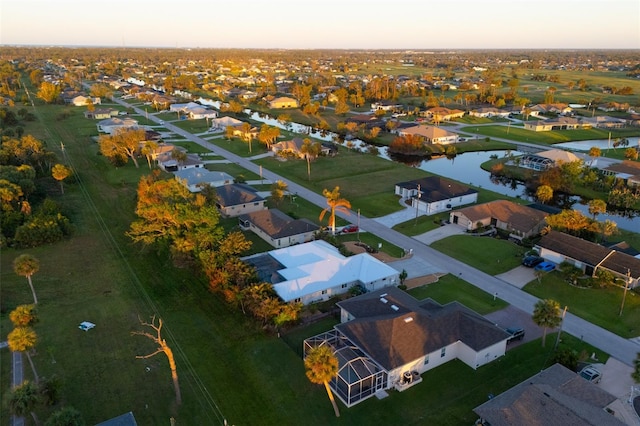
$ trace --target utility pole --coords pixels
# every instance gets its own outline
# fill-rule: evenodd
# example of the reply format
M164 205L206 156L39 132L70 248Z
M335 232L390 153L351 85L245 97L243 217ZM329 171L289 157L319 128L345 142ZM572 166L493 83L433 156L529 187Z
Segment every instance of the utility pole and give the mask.
M565 306L562 314L562 318L557 336L556 343L555 341L554 352L557 347L559 343L561 334L562 332L562 328L564 321L564 320L568 306Z
M416 211L415 224L416 226L417 224L419 208L419 203L421 196L421 186L419 183L417 186Z
M619 315L620 317L623 313L623 310L625 302L627 292L628 288L629 287L631 282L630 269L628 269L627 274L626 281L625 279L625 284L622 301L620 310Z
M358 208L357 212L358 216L357 231L357 236L359 242L360 240L360 209Z

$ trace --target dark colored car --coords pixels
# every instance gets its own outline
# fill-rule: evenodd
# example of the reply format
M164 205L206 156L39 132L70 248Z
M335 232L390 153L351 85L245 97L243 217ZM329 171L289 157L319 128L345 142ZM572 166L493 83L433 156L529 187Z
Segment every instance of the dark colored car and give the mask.
M523 339L525 334L525 330L523 328L519 327L511 327L504 330L508 332L511 336L507 339L507 343L510 343L515 340L521 340Z
M523 265L527 267L534 267L543 262L544 260L543 258L538 256L532 255L528 256L527 256L523 259L522 264Z

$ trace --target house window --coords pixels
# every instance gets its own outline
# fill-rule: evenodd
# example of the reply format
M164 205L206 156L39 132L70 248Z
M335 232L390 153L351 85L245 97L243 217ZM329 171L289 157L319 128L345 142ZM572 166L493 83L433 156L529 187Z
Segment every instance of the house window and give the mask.
M347 288L348 284L343 284L342 283L341 288L345 289L343 288Z
M441 355L439 356L444 357L446 354L446 347L443 347L441 350Z
M424 362L424 366L425 365L429 364L429 356L428 354L425 358Z
M260 203L259 202L255 202L254 205L254 206L258 206Z
M296 303L300 303L301 302L301 298L297 298L293 301Z
M327 290L322 290L321 294L325 295L326 293L327 295Z

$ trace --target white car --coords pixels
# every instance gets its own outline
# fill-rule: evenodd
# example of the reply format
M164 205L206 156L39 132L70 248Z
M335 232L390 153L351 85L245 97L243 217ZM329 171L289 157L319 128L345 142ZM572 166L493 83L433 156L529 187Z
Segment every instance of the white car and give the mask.
M87 331L95 327L95 324L92 323L87 321L83 321L78 327L80 329L84 331Z
M595 368L591 366L586 366L588 367L583 368L579 373L580 376L586 380L596 384L600 382L602 378L602 375L600 371Z

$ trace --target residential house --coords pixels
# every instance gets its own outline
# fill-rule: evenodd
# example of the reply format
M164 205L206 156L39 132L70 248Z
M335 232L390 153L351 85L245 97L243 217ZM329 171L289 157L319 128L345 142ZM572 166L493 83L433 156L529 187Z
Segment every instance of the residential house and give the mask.
M299 105L297 100L289 97L277 97L269 102L269 109L280 109L293 108L297 108Z
M558 117L545 120L527 121L523 122L524 129L537 132L544 131L567 130L577 129L583 126L576 118L570 117Z
M606 167L601 170L607 175L613 175L623 180L630 186L636 186L640 185L640 163L629 160L625 160L611 163Z
M323 240L318 240L274 250L264 254L253 256L243 259L256 267L260 279L272 284L273 288L284 302L298 302L306 304L327 300L331 297L349 292L352 287L358 286L370 291L397 285L400 283L398 271L367 253L362 253L346 257L341 254L337 248Z
M376 111L380 110L389 112L390 111L404 110L404 106L401 104L385 100L380 100L382 101L375 102L371 104L371 109L372 111Z
M622 426L626 424L615 417L612 404L618 399L599 386L584 379L574 372L563 366L556 363L504 392L491 398L473 410L480 418L476 425L499 426L566 426L573 425L596 426Z
M458 133L452 132L440 127L425 125L418 125L400 129L397 133L401 136L410 135L420 137L426 144L443 144L441 145L456 143L459 139Z
M217 111L209 109L200 104L193 102L187 102L189 103L174 104L169 107L169 110L186 116L192 119L215 119L218 115Z
M519 204L506 200L497 200L490 202L473 206L465 207L450 213L450 222L463 227L468 231L473 231L481 227L492 227L506 231L510 233L510 237L520 241L524 238L528 238L539 234L546 224L545 219L548 214L540 210Z
M416 209L416 214L423 214L430 215L450 210L456 207L477 202L478 192L477 191L459 183L439 176L433 176L425 178L395 184L395 195L399 196L403 199L407 199L411 198L411 206Z
M244 122L240 120L231 117L225 116L226 117L215 118L211 120L211 126L210 131L224 131L228 127L238 127L242 126Z
M520 163L520 167L529 168L538 171L543 171L560 165L564 163L570 163L576 161L583 161L576 155L570 152L558 149L554 149L536 153L526 154L521 157Z
M97 128L98 132L105 133L112 135L116 133L119 129L129 129L138 128L138 121L128 117L124 118L112 117L101 121L97 123Z
M544 259L557 264L567 262L582 270L588 276L596 276L598 270L604 270L609 272L620 279L622 283L626 282L630 288L635 288L638 284L640 277L640 259L613 248L608 248L592 242L557 231L552 231L542 237L535 247Z
M507 118L511 113L510 111L504 110L499 109L494 107L485 107L481 108L477 108L473 110L469 111L468 115L481 118L493 118L491 117Z
M319 226L307 219L294 219L277 209L268 209L254 212L239 216L240 228L246 231L250 230L272 246L276 248L286 247L297 244L305 243L313 240L315 232L319 230Z
M73 104L75 106L86 106L90 104L96 105L101 104L101 100L100 97L89 97L81 95L79 95L70 99L69 103Z
M123 414L105 421L99 423L95 426L137 426L136 420L132 412L130 412Z
M351 122L355 123L359 126L363 126L368 129L376 127L383 129L385 128L385 123L384 119L373 114L354 114L356 115L351 115L344 119L347 123Z
M451 109L443 107L434 107L426 110L423 115L432 119L437 122L448 121L457 118L462 118L466 112L456 109Z
M271 145L271 151L277 155L286 156L294 156L299 158L303 158L306 156L301 151L304 141L302 138L294 138L290 140L278 142ZM337 153L337 149L334 144L326 143L321 143L320 155L327 156L332 156Z
M305 355L314 347L325 345L330 347L340 362L338 373L330 382L330 387L335 394L348 408L380 392L392 389L402 391L422 381L421 374L455 359L459 359L474 370L505 355L508 333L477 313L457 302L442 305L431 299L418 301L407 293L394 287L388 287L337 303L341 310L341 323L329 331L305 340L303 349Z
M257 193L254 188L248 185L232 183L232 184L224 185L216 188L217 197L218 197L216 204L223 217L236 217L245 214L266 209L265 202L267 201Z
M180 160L174 157L173 152L165 153L157 156L157 162L159 167L166 172L175 172L188 169L200 168L204 168L204 163L198 154L186 154L185 158Z
M550 104L539 104L535 105L530 108L531 115L556 114L561 115L565 115L570 114L573 110L569 105L562 103L554 103Z
M203 167L193 167L191 168L185 168L174 172L175 178L181 182L184 186L188 188L190 192L200 192L205 185L213 187L217 187L234 183L234 178L230 175L224 172L214 171L210 171Z
M582 127L585 128L590 128L588 127L597 128L610 129L623 128L627 125L627 121L623 119L614 117L606 116L595 116L593 117L586 117L582 118Z
M119 112L117 109L111 108L96 108L92 111L88 110L84 112L85 118L102 120L117 116Z
M640 114L639 114L634 113L630 114L627 120L627 124L630 126L636 127L640 127Z

